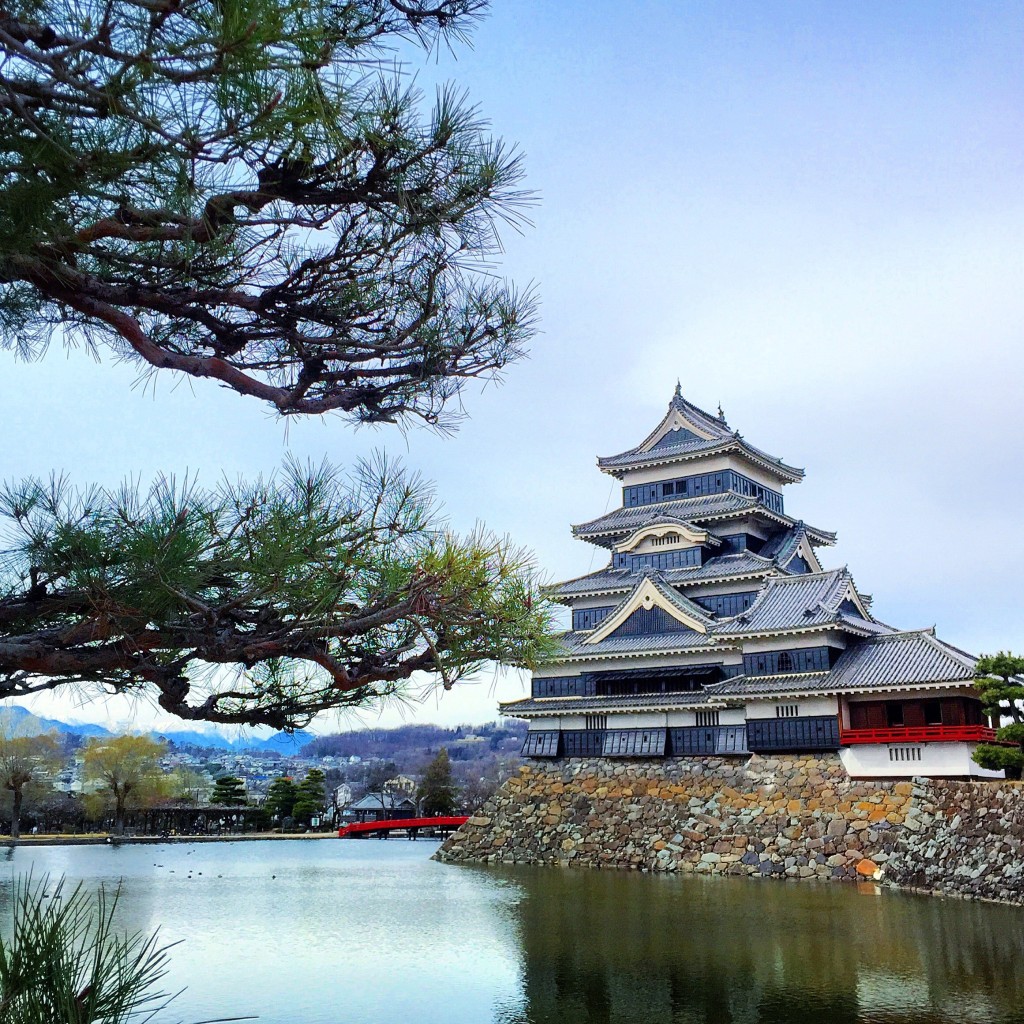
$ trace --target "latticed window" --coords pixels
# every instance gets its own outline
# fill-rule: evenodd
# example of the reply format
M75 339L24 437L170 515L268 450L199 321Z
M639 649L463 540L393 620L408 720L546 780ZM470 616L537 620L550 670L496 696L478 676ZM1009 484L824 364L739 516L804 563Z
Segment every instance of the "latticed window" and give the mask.
M592 714L585 716L585 728L588 730L606 730L608 725L608 714Z
M699 727L705 727L718 726L720 723L720 713L718 709L696 711L696 725Z
M799 704L781 704L776 706L775 711L777 718L789 718L798 717L799 713Z

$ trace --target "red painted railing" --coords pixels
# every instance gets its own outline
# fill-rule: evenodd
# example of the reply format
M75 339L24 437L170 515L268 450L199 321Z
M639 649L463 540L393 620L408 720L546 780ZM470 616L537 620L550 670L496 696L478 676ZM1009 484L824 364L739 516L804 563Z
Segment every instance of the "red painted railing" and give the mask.
M840 745L845 746L856 744L906 742L979 742L990 743L996 741L996 730L980 725L935 725L920 727L892 727L881 729L843 729L840 733Z
M404 830L412 828L456 828L467 822L468 816L447 816L404 819L386 819L352 823L338 829L338 838L365 833L376 833L385 831Z

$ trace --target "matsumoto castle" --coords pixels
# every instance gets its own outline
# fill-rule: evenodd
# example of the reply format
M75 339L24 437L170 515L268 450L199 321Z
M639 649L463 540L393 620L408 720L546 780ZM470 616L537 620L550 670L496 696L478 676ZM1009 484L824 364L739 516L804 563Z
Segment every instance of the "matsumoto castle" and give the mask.
M835 535L787 515L782 488L802 479L804 472L752 446L724 420L685 401L678 385L665 417L636 448L598 460L599 468L622 482L622 507L572 529L575 536L609 551L611 560L603 569L549 588L549 596L571 607L572 629L563 635L560 659L534 674L531 697L501 705L502 713L530 721L523 755L534 758L653 758L684 755L741 756L782 752L837 752L850 776L1001 776L971 762L972 750L995 737L972 686L976 659L938 639L931 629L900 631L873 618L870 598L859 593L847 568L823 569L817 550L835 543Z

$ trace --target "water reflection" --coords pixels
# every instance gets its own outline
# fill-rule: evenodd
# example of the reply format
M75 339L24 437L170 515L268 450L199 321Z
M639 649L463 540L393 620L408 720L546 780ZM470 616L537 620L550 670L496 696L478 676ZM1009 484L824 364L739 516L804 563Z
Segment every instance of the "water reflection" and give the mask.
M817 1022L1007 1022L1024 1020L1024 913L1014 909L884 893L841 886L724 879L686 879L547 869L515 872L525 894L517 910L524 957L525 1008L520 1019L534 1024L582 1022Z
M169 1019L187 1021L256 1013L264 1024L370 1024L408 1020L420 1024L757 1024L768 1022L892 1024L1024 1024L1024 910L882 893L875 888L727 879L699 879L551 869L490 869L446 866L429 861L431 843L316 841L143 847L21 848L0 872L0 930L6 929L13 873L28 870L111 885L123 878L121 922L130 929L160 928L166 941L185 940L173 953L167 988L189 987Z

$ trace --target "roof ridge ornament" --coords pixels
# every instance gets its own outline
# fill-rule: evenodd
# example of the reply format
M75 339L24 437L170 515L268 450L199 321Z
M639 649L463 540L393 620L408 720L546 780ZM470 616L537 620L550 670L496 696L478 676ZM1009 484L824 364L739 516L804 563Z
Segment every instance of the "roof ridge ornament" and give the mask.
M681 386L681 382L677 377L677 383L675 388L674 397L677 398L682 398Z

